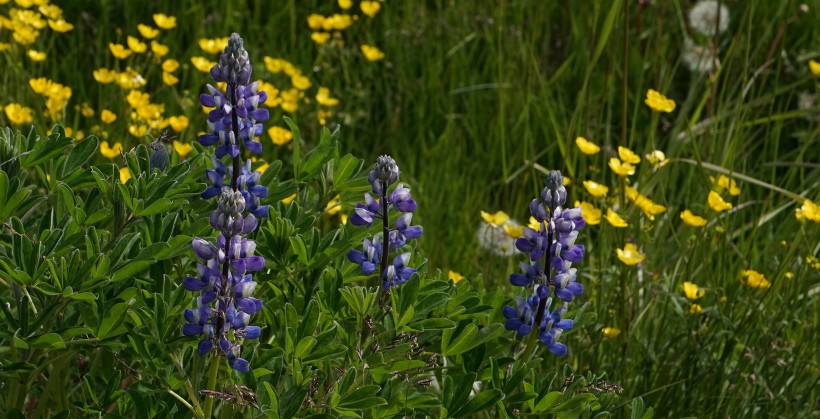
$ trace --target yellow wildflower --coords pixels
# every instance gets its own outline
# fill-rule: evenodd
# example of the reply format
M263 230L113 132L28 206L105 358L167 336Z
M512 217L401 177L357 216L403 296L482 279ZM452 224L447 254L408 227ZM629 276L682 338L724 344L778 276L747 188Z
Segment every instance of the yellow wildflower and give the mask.
M481 217L489 224L495 227L505 224L509 219L509 215L502 211L498 211L494 214L491 214L484 211L480 211Z
M197 70L205 73L209 73L211 69L216 63L211 61L204 57L199 56L191 57L191 61L194 66Z
M64 33L70 31L74 28L73 24L69 23L62 19L54 20L49 19L48 22L49 27L53 30L57 32Z
M661 167L666 164L666 158L665 153L660 150L654 150L645 156L650 163L653 167L657 168Z
M377 1L363 0L360 4L361 11L367 16L372 17L376 15L379 11L382 5Z
M651 220L654 220L655 216L666 211L666 207L655 203L645 196L641 194L634 188L627 186L626 189L627 197L634 202L637 207Z
M541 228L541 224L535 217L531 216L530 215L528 226L530 228L539 232Z
M31 108L15 103L11 103L6 105L4 109L6 115L8 119L12 124L17 125L31 122L33 119L33 111Z
M611 339L616 337L620 335L621 334L621 330L617 328L611 327L604 327L602 330L602 334L607 338Z
M696 284L687 281L683 283L683 289L687 299L691 300L695 300L702 297L706 291L704 289L697 286Z
M274 144L279 145L284 145L288 143L293 139L293 135L291 131L287 129L277 126L272 126L268 129L268 133L272 140Z
M809 67L812 74L816 76L820 77L820 62L818 62L812 59L813 60L809 60Z
M291 78L291 80L293 87L299 90L306 90L310 88L312 84L309 78L303 75L299 74Z
M324 16L317 14L310 14L307 19L308 25L311 29L317 30L322 28L324 24L325 18Z
M116 58L120 59L124 59L131 55L132 51L128 50L124 45L120 44L109 43L108 45L111 52Z
M339 201L339 197L338 195L332 199L327 203L325 211L328 215L334 215L340 212L341 210L341 205Z
M341 31L347 28L352 25L353 21L350 15L344 14L336 14L327 17L326 16L322 22L322 28L326 31L336 30L337 31Z
M586 223L590 225L596 225L600 224L602 215L602 211L593 206L591 203L575 201L575 207L580 207L582 211L582 216Z
M167 72L162 72L162 77L163 83L169 86L173 86L179 82L179 79L171 73Z
M331 35L327 32L312 32L311 37L312 40L316 43L320 45L324 44L329 40L330 36Z
M124 184L132 177L130 171L127 166L119 169L119 173L120 181L123 185Z
M339 103L339 99L330 97L330 90L326 87L320 87L315 97L318 103L325 106L337 106Z
M171 73L175 71L179 68L179 64L180 65L178 61L174 59L168 59L162 62L162 70L165 72Z
M169 51L169 47L165 45L155 41L151 41L151 49L154 54L158 57L162 57L166 55Z
M382 51L377 48L377 47L365 44L362 44L360 47L361 50L366 59L370 61L378 61L383 59L385 55Z
M215 54L220 53L224 50L227 45L229 38L225 37L223 38L217 38L211 39L203 38L198 40L198 44L203 51L210 54Z
M83 103L80 108L81 115L87 118L94 117L95 113L94 109L90 107L87 103Z
M659 92L649 88L646 95L645 104L649 106L652 110L660 112L671 112L675 109L676 105L674 100L669 99Z
M590 180L588 180L583 182L583 184L588 193L594 197L598 198L604 196L608 193L608 187Z
M147 25L143 24L138 24L137 27L138 32L145 38L150 40L158 36L159 30Z
M639 156L631 150L625 147L619 146L618 149L618 153L621 161L630 164L638 164L641 160Z
M503 227L504 230L510 237L515 238L521 237L523 234L523 230L524 226L520 226L511 224L504 224Z
M627 243L623 249L618 248L616 251L617 256L620 261L629 266L633 266L639 264L645 259L645 255L639 252L635 244L631 243Z
M294 200L296 198L297 194L295 193L281 200L279 201L285 204L288 204Z
M119 156L120 152L124 146L119 142L115 143L112 148L107 141L102 141L100 144L100 153L105 157L111 159Z
M15 42L22 45L29 45L35 42L40 32L29 26L19 26L13 31L12 36Z
M728 177L724 175L720 175L716 181L714 177L710 176L710 180L717 190L718 191L728 191L731 196L738 196L741 191L737 185L734 179Z
M180 132L189 126L189 119L183 115L178 116L172 116L168 118L168 122L172 129L177 132Z
M129 125L128 130L130 134L138 138L140 138L144 136L147 132L148 128L146 125L137 125L131 124L133 125Z
M766 279L764 275L760 273L753 270L742 270L740 282L745 285L755 288L767 288L771 287L771 283Z
M814 222L820 223L820 207L812 201L808 199L805 199L801 207L795 210L795 215L798 220L802 221L807 219Z
M176 21L176 17L172 16L168 16L164 14L159 13L153 15L153 19L156 24L159 28L167 30L175 27L177 22Z
M701 227L707 224L707 220L704 218L696 215L687 209L680 213L680 218L688 225L694 227Z
M579 136L575 141L577 146L582 153L589 155L594 155L600 151L600 147L594 143L584 138Z
M107 109L103 109L100 114L100 118L103 123L105 124L109 124L115 122L118 116L111 111Z
M452 280L454 284L464 279L464 276L458 273L451 270L449 270L448 273L448 279Z
M618 175L623 176L633 175L635 172L635 167L631 164L626 162L622 162L619 158L613 157L608 162L609 167Z
M93 77L97 82L105 84L113 82L117 76L116 72L105 68L101 68L93 71Z
M39 51L32 49L28 49L27 54L32 61L39 62L45 61L47 57L47 55L45 52Z
M185 143L175 140L173 140L173 147L176 152L182 157L186 156L193 150L193 146L191 144Z
M327 121L327 117L328 118L332 117L333 113L331 111L323 110L320 109L317 113L317 120L318 120L320 124L325 125Z
M607 212L605 217L609 224L617 228L623 228L628 227L628 222L621 217L614 211L608 207Z
M714 191L710 191L708 197L708 204L714 211L718 212L722 212L732 208L732 204L725 201L723 199L718 193Z
M11 44L7 43L0 42L0 52L5 51L11 49Z
M702 307L698 304L692 304L689 311L691 313L689 314L696 315L701 314L702 310Z
M49 19L54 20L61 20L63 12L59 6L48 4L43 4L38 7L38 11L44 16ZM4 1L0 1L0 5L6 2Z
M129 49L136 53L143 53L147 51L147 44L141 42L138 38L131 36L127 36L127 44Z

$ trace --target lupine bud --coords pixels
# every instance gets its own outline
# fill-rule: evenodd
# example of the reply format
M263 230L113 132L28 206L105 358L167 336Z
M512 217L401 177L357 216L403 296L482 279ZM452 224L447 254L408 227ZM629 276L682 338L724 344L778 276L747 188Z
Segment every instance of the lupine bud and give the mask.
M165 171L168 166L170 162L169 153L165 145L160 141L154 141L150 146L152 150L151 151L149 157L149 168L152 172L155 168L161 171Z

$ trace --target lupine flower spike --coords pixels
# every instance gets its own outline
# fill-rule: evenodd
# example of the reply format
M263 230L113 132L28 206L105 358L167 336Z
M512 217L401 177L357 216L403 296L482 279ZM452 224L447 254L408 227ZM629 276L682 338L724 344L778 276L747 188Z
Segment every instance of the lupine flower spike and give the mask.
M559 357L567 354L567 346L557 341L563 332L573 327L573 320L564 318L570 302L583 293L583 286L577 282L577 270L571 266L582 261L585 251L584 245L575 244L579 232L585 224L580 207L565 210L567 194L561 173L553 170L546 178L546 187L542 190L540 198L533 199L530 204L530 213L539 225L538 229L524 227L523 235L516 240L516 248L529 256L527 262L521 262L521 273L512 274L509 281L514 285L524 288L529 295L525 298L517 297L517 306L504 306L502 313L506 319L505 328L515 331L519 338L535 333L548 350Z
M252 297L256 284L251 273L263 269L264 258L254 255L256 243L246 237L258 226L258 218L267 216L268 206L260 206L260 198L267 197L267 188L258 184L260 173L250 170L250 159L241 164L242 148L254 154L261 154L261 144L256 139L262 132L262 123L268 119L268 110L258 108L267 98L265 92L257 92L258 82L250 83L251 65L241 37L237 34L233 34L219 60L210 73L215 82L227 82L227 92L223 93L208 84L209 94L203 94L200 99L203 106L214 107L208 118L209 133L201 135L199 139L204 146L217 145L213 169L205 172L211 184L201 196L206 199L217 197L217 209L210 214L210 226L219 233L215 243L203 238L194 238L192 244L193 250L202 263L198 264L197 276L185 278L182 286L188 290L203 293L197 299L196 307L185 311L186 323L182 330L185 336L199 336L198 354L203 355L218 347L232 368L241 372L249 372L249 362L241 357L241 339L255 339L261 335L261 327L249 325L250 317L262 309L263 301ZM229 154L232 164L227 168L220 159Z
M416 201L412 199L411 192L403 183L399 183L392 191L388 191L389 187L398 181L400 171L394 160L389 156L380 156L368 177L374 197L370 193L366 193L364 203L358 203L349 220L353 225L369 227L378 219L382 220L382 235L364 239L362 251L354 249L347 254L349 260L362 266L362 273L366 275L372 274L378 265L383 288L386 292L392 287L406 282L416 270L407 266L411 255L408 251L397 255L390 261L390 251L397 251L406 244L408 240L421 237L423 231L421 226L411 224L413 212L416 208ZM396 218L395 227L390 227L390 208L401 215Z

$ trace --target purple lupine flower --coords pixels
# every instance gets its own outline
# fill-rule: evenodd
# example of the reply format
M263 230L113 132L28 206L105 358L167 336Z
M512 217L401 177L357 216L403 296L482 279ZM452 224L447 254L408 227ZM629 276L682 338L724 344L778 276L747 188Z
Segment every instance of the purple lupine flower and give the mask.
M559 171L553 171L548 174L539 198L532 200L529 206L532 216L542 224L539 230L524 228L523 235L516 240L516 248L529 255L530 263L521 262L521 272L510 275L510 284L528 289L529 295L526 301L520 298L516 307L506 306L501 310L506 320L505 328L516 331L520 338L531 330L538 327L539 339L550 352L558 356L566 355L567 347L557 341L561 333L573 327L572 319L562 319L567 310L566 304L583 293L583 286L577 282L577 270L572 264L581 262L585 252L585 246L575 244L579 231L586 225L579 208L563 209L568 194L563 184L563 178ZM553 309L553 303L559 306Z
M348 254L349 260L362 266L362 273L368 275L374 272L378 265L383 286L386 292L391 286L399 285L410 279L415 270L406 266L411 255L408 251L393 257L393 263L389 264L389 253L400 249L411 239L421 238L423 231L421 226L411 224L413 213L417 207L416 201L412 199L411 191L401 182L389 192L389 187L399 181L400 169L392 157L384 155L379 158L367 177L371 187L371 191L375 197L369 193L364 194L364 203L358 203L349 219L352 225L371 227L376 220L381 220L383 234L364 239L362 252L353 248ZM402 214L395 219L395 229L389 226L389 209Z
M261 256L254 255L256 243L247 237L259 226L258 218L267 216L269 207L261 204L260 200L267 197L268 189L259 183L261 174L252 170L248 159L243 166L241 156L243 150L255 154L261 154L262 146L258 139L263 133L262 123L269 118L268 110L259 108L267 100L267 93L258 91L259 82L249 83L252 69L248 54L239 35L232 34L224 51L210 73L215 82L227 82L227 92L222 92L212 85L207 85L208 93L200 95L200 101L203 106L214 108L208 114L208 132L198 138L203 147L216 145L213 169L205 171L211 185L201 194L204 199L218 197L217 207L209 217L210 226L219 233L214 243L205 238L194 238L192 245L195 254L205 262L198 264L197 277L186 277L182 285L186 290L203 293L197 299L197 308L186 310L183 334L187 336L201 335L197 353L204 355L218 346L234 370L247 373L250 369L250 362L240 357L242 339L255 339L261 335L261 327L249 325L250 317L262 309L264 302L252 296L257 286L251 273L263 269L265 261ZM221 159L229 155L232 163L227 166Z

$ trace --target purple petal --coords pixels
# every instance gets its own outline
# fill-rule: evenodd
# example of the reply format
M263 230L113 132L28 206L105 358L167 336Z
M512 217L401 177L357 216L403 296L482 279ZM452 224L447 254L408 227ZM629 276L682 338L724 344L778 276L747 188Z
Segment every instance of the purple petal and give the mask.
M205 94L201 94L200 97L200 102L203 106L211 108L216 107L216 104L212 95Z
M188 324L183 325L182 331L184 336L193 336L201 334L203 330L203 326L198 324L186 323Z
M204 356L206 354L212 349L213 345L213 341L209 339L204 339L206 340L201 340L198 345L198 352L200 356Z
M200 291L206 287L207 283L197 278L190 277L186 277L183 281L182 285L186 290L191 291Z
M245 373L249 372L249 362L242 358L235 358L229 360L229 365L235 370L239 372Z

